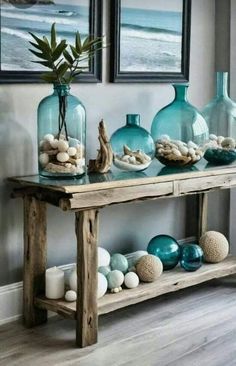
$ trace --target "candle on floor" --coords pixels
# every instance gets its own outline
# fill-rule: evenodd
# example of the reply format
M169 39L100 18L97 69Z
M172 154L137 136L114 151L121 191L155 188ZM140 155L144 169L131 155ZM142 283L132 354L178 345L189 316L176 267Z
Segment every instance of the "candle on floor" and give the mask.
M49 299L58 299L64 297L65 287L64 276L64 272L58 268L57 267L53 267L46 270L46 297Z

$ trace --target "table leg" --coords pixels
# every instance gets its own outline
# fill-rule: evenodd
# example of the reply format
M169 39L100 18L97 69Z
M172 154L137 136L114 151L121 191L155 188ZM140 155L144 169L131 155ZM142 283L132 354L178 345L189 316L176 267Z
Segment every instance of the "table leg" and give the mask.
M46 203L39 201L33 197L29 196L25 196L24 201L24 264L23 287L23 316L24 324L28 327L32 327L43 323L47 321L47 311L45 310L37 309L34 305L34 297L45 292L45 281L46 259L47 255L46 250Z
M198 196L198 239L207 231L208 217L208 193L204 192L206 193L200 193Z
M97 306L97 239L98 217L98 210L86 210L88 211L77 212L76 215L75 226L77 238L77 271L78 281L77 297L76 340L77 347L85 347L91 345L97 342L98 315Z

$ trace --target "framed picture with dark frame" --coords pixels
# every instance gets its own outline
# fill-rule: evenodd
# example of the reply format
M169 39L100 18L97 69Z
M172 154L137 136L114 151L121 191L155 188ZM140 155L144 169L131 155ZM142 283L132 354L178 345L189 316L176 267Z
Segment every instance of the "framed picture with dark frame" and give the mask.
M74 35L78 29L83 40L89 34L98 37L102 36L102 0L0 0L0 24L1 28L0 39L0 83L39 83L43 82L39 74L48 70L42 66L31 62L34 57L28 50L32 40L29 31L41 37L44 35L49 36L51 26L55 21L58 35L61 39L65 39L74 44ZM89 66L83 73L76 78L74 82L89 82L93 83L100 82L102 77L102 52L98 51L93 59L84 66Z
M111 45L110 78L110 82L185 82L189 80L189 76L190 43L191 23L191 0L145 0L111 0Z

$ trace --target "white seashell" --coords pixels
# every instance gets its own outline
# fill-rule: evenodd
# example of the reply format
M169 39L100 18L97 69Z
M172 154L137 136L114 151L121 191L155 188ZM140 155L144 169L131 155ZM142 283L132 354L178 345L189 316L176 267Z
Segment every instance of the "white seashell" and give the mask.
M53 141L50 141L50 144L53 149L57 149L58 147L58 143L59 143L58 139L54 139Z
M188 152L188 148L185 146L179 146L179 150L180 152L183 156L187 156Z
M218 144L221 145L222 141L223 143L224 137L222 136L218 136L217 139Z
M172 150L173 155L178 156L176 157L181 157L182 156L180 151L178 149L174 148Z
M67 152L69 155L70 156L75 156L77 152L77 149L74 147L69 147L67 151Z
M63 163L68 161L69 159L69 155L65 152L59 152L57 155L57 159L58 161Z
M49 162L49 157L47 153L42 153L41 155L40 153L39 160L39 161L42 166L46 166Z
M76 301L77 297L77 293L76 292L72 290L68 290L65 295L65 300L68 302L72 302Z
M222 146L223 148L234 149L235 147L235 140L232 138L229 137L225 138L222 142Z
M209 139L213 141L217 141L217 136L214 134L210 134L209 137Z
M68 142L64 140L59 140L58 145L57 147L60 152L66 152L68 150L69 146Z
M125 155L123 156L122 156L121 160L125 162L129 162L130 156L129 155Z
M170 139L169 135L161 135L160 138L160 140L169 141L170 141Z
M188 149L188 152L190 156L195 156L195 152L194 147L193 149L192 147Z
M185 143L180 140L173 140L172 143L174 143L176 146L181 147L184 145L184 144Z
M44 140L50 142L54 140L54 136L51 134L47 134L44 136Z
M71 168L72 166L72 164L70 163L66 163L65 166L67 168Z
M193 142L194 141L189 141L187 145L188 147L189 148L198 149L198 145Z
M119 288L115 288L114 287L113 292L116 293L120 292L120 289Z
M143 155L146 161L150 162L152 160L150 156L145 153L143 153Z
M162 148L160 148L157 150L158 154L162 156L164 153L164 149Z
M128 161L130 162L128 163L135 164L136 164L136 158L134 156L130 156Z

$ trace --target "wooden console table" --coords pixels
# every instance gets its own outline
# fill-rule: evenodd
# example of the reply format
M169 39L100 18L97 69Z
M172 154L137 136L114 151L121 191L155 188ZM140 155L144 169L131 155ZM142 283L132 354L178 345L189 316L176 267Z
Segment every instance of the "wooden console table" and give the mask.
M125 290L117 294L107 294L97 302L97 248L98 212L105 206L130 202L188 195L197 194L199 198L199 208L198 212L199 228L198 237L207 229L207 192L216 189L227 189L236 186L236 166L213 168L207 167L201 162L191 169L180 170L164 168L157 162L153 162L151 166L147 171L139 173L128 173L115 171L104 175L86 175L80 179L59 181L33 176L14 178L8 179L14 184L13 197L22 197L24 201L24 298L23 314L24 322L27 327L32 327L47 321L47 310L51 310L63 316L76 320L76 343L80 348L97 343L98 315L102 314L167 293L198 284L202 282L236 273L236 258L230 257L222 263L204 266L196 272L190 273L185 272L179 268L165 272L158 281L148 284L140 284L137 288L130 290ZM75 227L77 244L78 300L74 303L68 303L63 300L49 300L44 297L45 285L46 255L46 204L51 204L65 211L75 211Z

